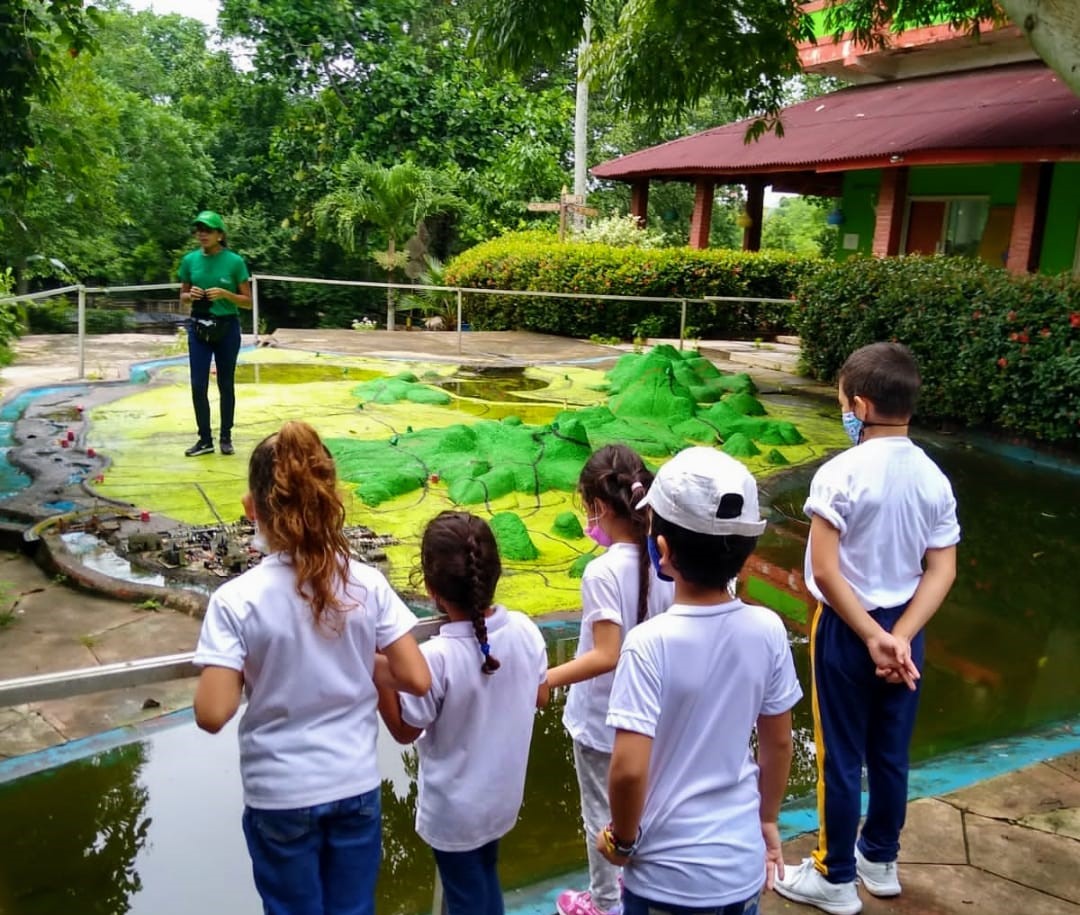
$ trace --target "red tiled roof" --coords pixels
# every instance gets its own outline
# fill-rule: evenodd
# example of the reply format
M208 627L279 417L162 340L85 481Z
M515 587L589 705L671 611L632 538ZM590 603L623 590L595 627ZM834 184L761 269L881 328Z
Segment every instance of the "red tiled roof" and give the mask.
M770 133L747 145L744 140L749 120L728 124L602 163L591 170L596 177L622 180L703 175L727 175L810 170L832 171L849 167L872 167L902 160L911 163L986 161L986 150L1008 152L1012 161L1080 159L1080 100L1053 71L1038 62L852 87L787 108L782 113L783 138Z

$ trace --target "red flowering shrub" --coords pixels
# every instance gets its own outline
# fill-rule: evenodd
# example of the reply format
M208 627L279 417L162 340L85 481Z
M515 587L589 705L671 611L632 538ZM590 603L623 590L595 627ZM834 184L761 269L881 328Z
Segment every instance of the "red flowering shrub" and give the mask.
M923 420L958 420L971 425L988 425L1047 441L1080 443L1080 282L1070 277L1018 276L978 261L958 258L908 256L900 258L855 258L822 267L803 281L799 293L801 309L799 327L806 367L816 377L832 381L849 352L867 343L895 338L911 347L918 359L923 380L918 413Z

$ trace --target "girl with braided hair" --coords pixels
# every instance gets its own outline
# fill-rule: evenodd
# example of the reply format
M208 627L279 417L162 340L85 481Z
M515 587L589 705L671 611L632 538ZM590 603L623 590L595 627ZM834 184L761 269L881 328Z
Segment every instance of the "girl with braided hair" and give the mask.
M590 885L587 891L564 890L555 902L560 915L606 915L619 910L619 869L604 859L596 847L596 837L611 820L607 796L607 781L615 730L606 725L608 702L623 640L629 630L648 617L664 612L674 601L673 584L659 579L653 570L647 548L648 520L645 510L636 508L654 479L638 454L627 446L618 444L602 447L588 459L579 477L578 490L587 515L586 534L607 550L587 565L582 577L582 617L576 658L548 670L547 681L550 687L570 686L562 721L572 739L586 841Z
M381 857L381 783L376 761L377 699L375 680L395 683L399 688L420 695L430 688L430 672L410 631L417 620L377 570L353 560L343 530L345 516L333 460L312 426L293 420L257 445L250 458L244 507L266 541L267 555L257 566L220 587L210 599L194 660L203 667L194 702L198 726L215 734L235 715L246 692L247 705L239 726L241 770L245 799L243 822L256 886L267 912L276 915L373 915L376 878Z
M497 872L498 841L514 826L521 806L535 709L547 703L547 652L540 630L526 615L492 604L502 566L493 534L485 520L464 512L445 511L428 523L421 541L421 570L428 593L449 620L421 649L433 675L428 694L416 698L380 686L379 709L392 735L401 743L417 742L420 764L416 830L433 849L450 915L502 915L505 909Z

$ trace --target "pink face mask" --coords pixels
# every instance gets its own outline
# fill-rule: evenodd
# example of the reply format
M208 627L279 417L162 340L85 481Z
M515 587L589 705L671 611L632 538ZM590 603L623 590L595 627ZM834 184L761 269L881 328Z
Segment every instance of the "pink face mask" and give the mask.
M606 548L611 546L613 542L611 536L598 524L598 518L587 518L588 523L584 533L600 546Z

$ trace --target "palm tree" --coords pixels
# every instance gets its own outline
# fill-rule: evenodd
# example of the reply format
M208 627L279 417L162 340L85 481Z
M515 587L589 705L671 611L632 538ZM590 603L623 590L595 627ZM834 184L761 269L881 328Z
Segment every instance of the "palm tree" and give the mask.
M387 272L388 282L392 282L395 269L404 265L407 254L398 251L399 240L409 237L426 217L464 210L465 202L450 191L446 175L436 170L426 169L409 162L397 164L389 168L369 163L353 152L337 170L338 186L315 204L314 213L319 230L333 238L350 252L355 250L358 231L370 225L387 235L387 250L373 256ZM387 329L394 329L394 290L387 288Z

